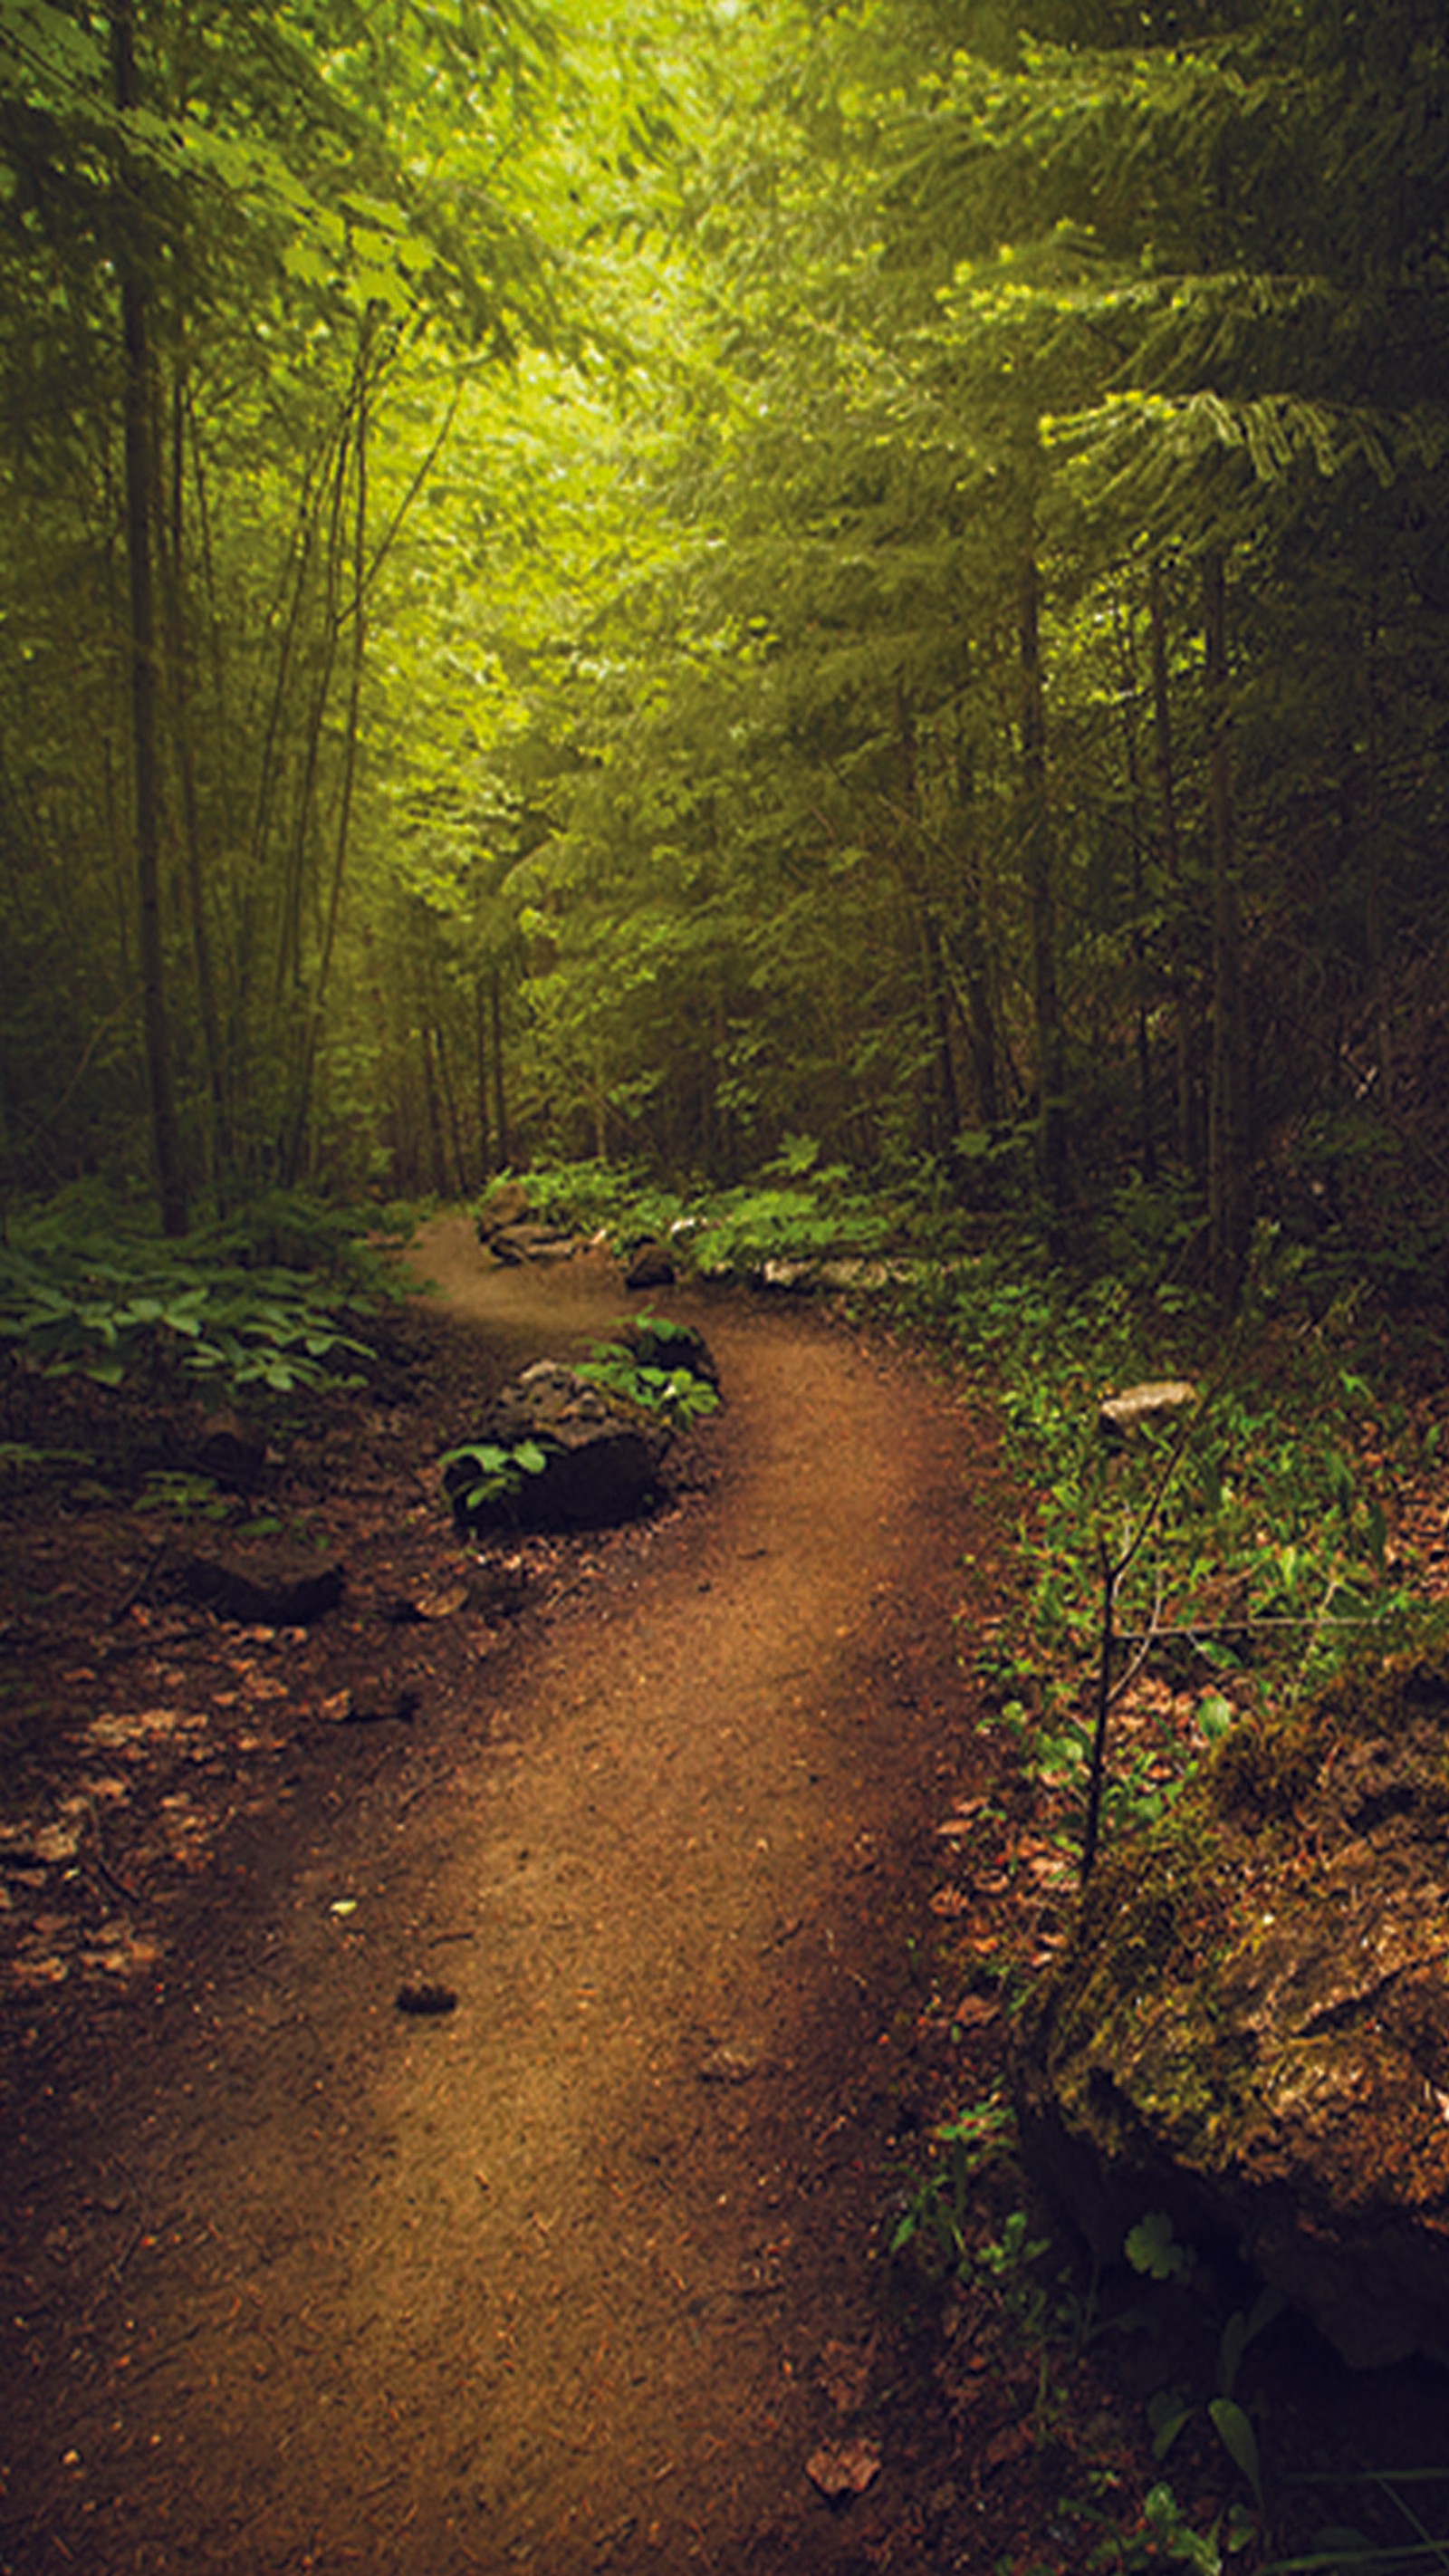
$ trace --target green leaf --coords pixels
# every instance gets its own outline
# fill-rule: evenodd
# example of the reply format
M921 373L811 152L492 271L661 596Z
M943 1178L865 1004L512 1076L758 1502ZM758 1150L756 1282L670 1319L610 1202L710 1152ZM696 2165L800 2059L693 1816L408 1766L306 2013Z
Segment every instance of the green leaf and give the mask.
M1187 2280L1193 2264L1192 2251L1177 2240L1170 2216L1160 2210L1149 2213L1129 2231L1124 2244L1127 2259L1139 2272L1159 2280Z
M1216 2397L1209 2402L1208 2413L1213 2425L1230 2457L1248 2481L1260 2510L1263 2504L1261 2475L1257 2437L1250 2417L1236 2401L1227 2397Z

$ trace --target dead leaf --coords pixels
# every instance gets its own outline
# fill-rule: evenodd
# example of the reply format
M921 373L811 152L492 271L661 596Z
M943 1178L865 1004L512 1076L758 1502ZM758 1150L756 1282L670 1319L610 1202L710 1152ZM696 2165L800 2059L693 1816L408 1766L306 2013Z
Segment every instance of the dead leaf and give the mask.
M1000 2009L995 2001L981 1996L968 1994L962 1997L951 2017L954 2027L965 2030L982 2027L998 2018Z
M467 1606L469 1597L468 1588L464 1582L414 1594L410 1605L423 1621L441 1620L455 1615Z
M836 2446L823 2446L815 2451L806 2463L806 2474L818 2491L833 2502L865 2493L881 2470L880 2446L870 2437L861 2437L850 2443Z
M1034 2438L1032 2426L1026 2421L1003 2428L986 2443L980 2456L983 2465L988 2468L1000 2467L1022 2457L1032 2449Z

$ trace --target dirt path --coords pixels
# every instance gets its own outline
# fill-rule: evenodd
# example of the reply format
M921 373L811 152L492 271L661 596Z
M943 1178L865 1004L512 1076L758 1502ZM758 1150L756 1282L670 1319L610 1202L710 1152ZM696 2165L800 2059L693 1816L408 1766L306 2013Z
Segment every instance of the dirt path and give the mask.
M27 2274L28 2366L11 2373L7 2569L185 2570L196 2576L365 2568L422 2576L467 2569L807 2571L921 2565L899 2536L905 2464L871 2248L899 2096L930 1833L969 1756L951 1623L974 1533L958 1412L925 1378L807 1317L727 1302L702 1314L728 1394L715 1488L634 1547L605 1549L600 1570L480 1683L475 1706L337 1799L253 1820L242 1866L219 1873L199 1957L54 2090L72 2144L64 2170L20 2164L27 2211L56 2266L50 2308ZM618 1286L582 1269L486 1275L461 1228L429 1239L425 1266L513 1358L590 1340L620 1313ZM882 2443L881 2474L847 2512L825 2506L804 2472L819 2444ZM420 2020L395 2009L403 1978L447 1984L457 2010Z

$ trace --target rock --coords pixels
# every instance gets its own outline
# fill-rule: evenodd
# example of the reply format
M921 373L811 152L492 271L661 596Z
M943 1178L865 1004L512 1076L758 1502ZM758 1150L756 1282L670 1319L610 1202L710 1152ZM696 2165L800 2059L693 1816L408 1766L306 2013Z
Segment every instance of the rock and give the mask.
M894 1285L906 1284L919 1275L919 1265L906 1261L845 1256L812 1260L771 1259L764 1262L756 1275L756 1284L765 1289L794 1293L824 1291L875 1293Z
M501 1181L493 1184L485 1193L480 1203L477 1216L478 1238L485 1243L504 1229L518 1225L529 1217L530 1204L526 1185L516 1181Z
M462 1499L478 1474L465 1460L448 1467L444 1481L460 1525L478 1531L497 1529L559 1530L610 1525L640 1513L652 1498L669 1438L667 1426L591 1386L562 1363L546 1360L536 1363L501 1393L485 1415L476 1443L511 1450L531 1442L545 1453L539 1473L518 1472L515 1489L468 1506Z
M663 1243L651 1238L640 1243L632 1251L624 1274L624 1284L627 1289L636 1290L673 1285L676 1275L675 1264L669 1248Z
M571 1258L577 1249L576 1238L559 1233L555 1228L535 1222L516 1222L500 1228L486 1239L485 1248L494 1258L508 1266L546 1259Z
M248 1427L234 1413L225 1413L208 1420L188 1462L197 1473L210 1477L218 1486L247 1497L257 1485L267 1465L268 1445L264 1435Z
M1136 1385L1102 1401L1097 1418L1098 1432L1106 1444L1116 1447L1123 1445L1138 1430L1160 1428L1196 1402L1199 1390L1193 1382L1182 1380L1163 1380Z
M284 1576L258 1581L256 1575L212 1560L193 1557L178 1567L170 1585L174 1596L239 1624L280 1628L310 1625L340 1604L345 1588L345 1572L339 1565L291 1578Z
M849 2502L866 2491L880 2473L882 2458L879 2442L868 2436L860 2436L847 2443L822 2445L806 2461L806 2475L823 2496L835 2504Z
M1024 2147L1039 2176L1067 2202L1100 2255L1111 2257L1148 2210L1165 2210L1185 2242L1239 2251L1357 2367L1420 2354L1449 2363L1449 1655L1395 1658L1340 1682L1305 1708L1239 1725L1158 1827L1111 1852L1094 1873L1070 1947L1032 1996L1017 2041L1016 2084Z

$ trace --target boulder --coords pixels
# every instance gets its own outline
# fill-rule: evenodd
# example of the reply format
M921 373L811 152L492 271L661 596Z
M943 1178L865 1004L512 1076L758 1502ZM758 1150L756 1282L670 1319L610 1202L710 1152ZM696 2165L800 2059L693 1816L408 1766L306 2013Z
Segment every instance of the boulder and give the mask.
M478 1208L477 1229L480 1241L487 1243L502 1230L521 1224L529 1217L530 1203L526 1186L516 1181L495 1182L485 1193Z
M560 1233L554 1227L531 1221L502 1225L485 1240L485 1250L508 1267L539 1260L571 1258L577 1249L576 1237Z
M1069 1947L1033 1993L1018 2031L1015 2072L1024 2148L1042 2180L1064 2199L1103 2258L1120 2253L1126 2231L1152 2209L1166 2209L1184 2240L1237 2251L1316 2324L1351 2366L1381 2365L1418 2353L1449 2363L1449 1654L1437 1649L1368 1666L1295 1711L1240 1723L1159 1826L1111 1851L1094 1872Z
M164 1587L172 1597L238 1624L282 1628L310 1626L339 1605L346 1589L345 1570L339 1565L299 1570L279 1561L259 1566L254 1559L244 1567L194 1556L177 1565Z
M624 1284L627 1289L636 1290L672 1285L676 1276L675 1263L668 1246L652 1237L636 1245L630 1254L625 1271Z
M665 1425L584 1381L563 1363L543 1359L504 1389L487 1411L475 1442L511 1451L528 1442L543 1452L544 1464L537 1473L520 1471L512 1490L468 1505L464 1499L478 1472L464 1460L447 1467L444 1480L460 1524L477 1532L498 1529L563 1530L610 1525L639 1514L653 1498L670 1435Z

